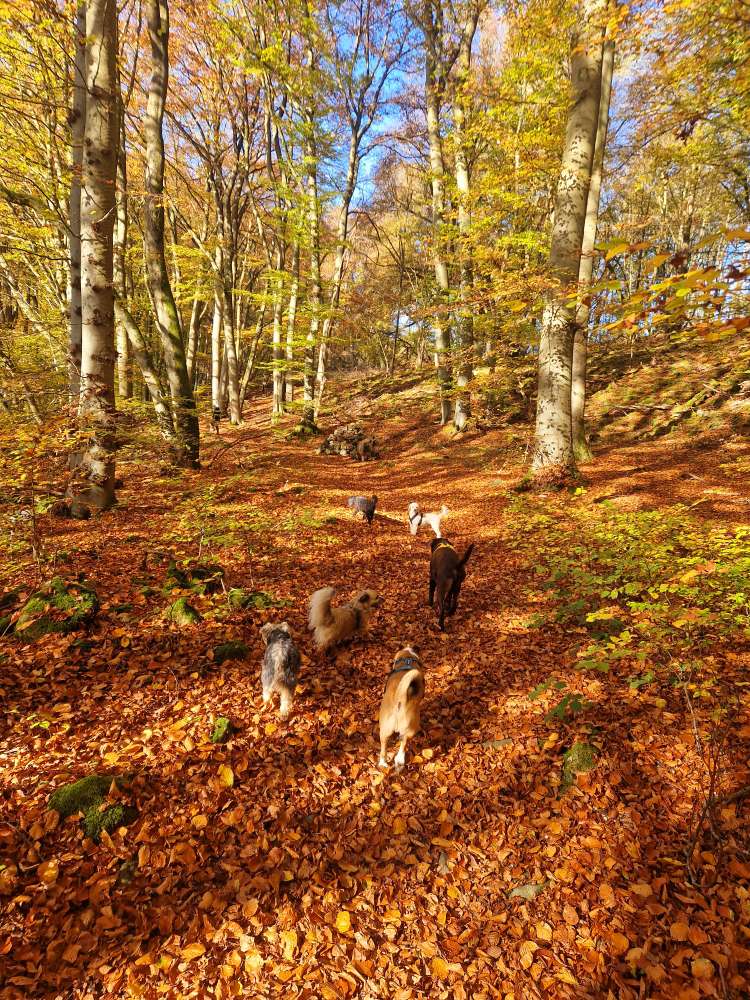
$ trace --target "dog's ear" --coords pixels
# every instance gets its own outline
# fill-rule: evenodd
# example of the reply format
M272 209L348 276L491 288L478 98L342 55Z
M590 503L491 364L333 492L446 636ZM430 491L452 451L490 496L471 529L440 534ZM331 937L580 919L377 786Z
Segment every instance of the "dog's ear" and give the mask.
M358 603L365 605L369 605L370 601L370 595L369 591L364 591L359 595L358 599Z
M415 643L410 643L408 647L417 657L419 657L420 651L420 646Z
M272 623L265 623L260 629L260 633L262 638L265 645L267 645L269 636L271 632L276 626Z
M437 546L443 539L440 537L436 537L431 540L430 545L431 550L433 553Z
M291 630L288 622L284 621L273 626L279 630L283 631L291 636Z

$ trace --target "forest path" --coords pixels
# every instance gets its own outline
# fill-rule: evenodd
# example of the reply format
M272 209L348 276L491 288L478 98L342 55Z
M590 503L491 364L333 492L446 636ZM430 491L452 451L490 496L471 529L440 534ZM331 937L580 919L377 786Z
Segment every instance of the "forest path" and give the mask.
M274 439L261 421L234 433L200 472L170 480L126 464L121 508L94 523L52 525L47 546L68 550L66 572L86 572L106 599L87 648L55 635L30 646L7 645L3 676L5 731L2 735L3 856L21 858L19 882L3 914L4 996L191 996L444 998L637 996L638 985L625 954L650 940L646 964L653 997L694 997L691 960L725 961L731 916L721 917L685 881L679 857L702 770L676 694L668 704L645 690L626 697L607 677L575 678L589 700L601 753L596 767L562 798L558 794L562 757L576 730L554 731L527 693L550 676L571 674L570 637L563 629L527 627L544 601L505 493L518 469L481 445L452 449L424 419L406 412L378 428L383 459L366 465L314 453L315 443ZM53 787L93 771L134 772L140 819L126 833L85 848L74 821L48 830L44 805ZM168 554L196 557L198 548L227 569L228 584L265 591L288 605L264 612L229 612L221 596L196 600L205 620L184 630L164 624L162 586ZM406 642L418 642L427 673L422 732L412 742L403 772L378 770L375 717L393 654ZM406 526L406 505L416 498L425 509L451 508L443 530L459 549L476 542L457 613L441 635L427 600L429 531L412 538ZM331 583L344 601L366 585L382 594L369 641L357 640L330 660L314 651L305 624L308 594ZM288 619L304 654L296 708L287 724L261 706L259 624ZM372 529L345 508L349 495L374 493L380 498ZM214 665L212 649L230 638L248 643L247 660ZM225 747L208 743L211 718L227 714L240 730ZM52 881L39 879L37 862L57 859L60 871ZM685 922L689 941L668 929ZM536 899L508 897L516 887Z

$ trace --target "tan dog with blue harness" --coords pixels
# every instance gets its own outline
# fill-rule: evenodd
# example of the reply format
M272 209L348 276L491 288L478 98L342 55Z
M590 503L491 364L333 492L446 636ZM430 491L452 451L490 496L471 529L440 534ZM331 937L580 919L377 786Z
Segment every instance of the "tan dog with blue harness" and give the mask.
M397 732L400 737L400 745L394 759L394 766L401 767L405 762L405 750L407 742L420 729L421 705L424 695L424 675L421 661L413 646L408 646L399 651L394 660L393 668L387 676L379 714L380 750L379 766L387 767L386 749L389 738Z

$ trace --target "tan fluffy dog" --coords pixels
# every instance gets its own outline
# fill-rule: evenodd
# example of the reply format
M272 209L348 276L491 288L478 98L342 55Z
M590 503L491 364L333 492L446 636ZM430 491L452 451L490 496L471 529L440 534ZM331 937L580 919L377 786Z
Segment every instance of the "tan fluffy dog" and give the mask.
M419 730L421 705L424 695L424 675L421 661L413 647L409 646L398 652L394 660L393 667L386 680L379 716L380 741L381 747L380 751L379 766L387 767L386 749L388 740L395 732L400 735L400 745L393 764L399 768L405 764L405 750L408 740Z
M336 592L334 587L326 587L318 590L311 596L309 604L309 630L314 632L314 641L318 648L326 651L359 633L367 637L370 615L373 609L379 605L378 594L371 590L362 591L356 598L347 604L337 607L332 607L331 602Z

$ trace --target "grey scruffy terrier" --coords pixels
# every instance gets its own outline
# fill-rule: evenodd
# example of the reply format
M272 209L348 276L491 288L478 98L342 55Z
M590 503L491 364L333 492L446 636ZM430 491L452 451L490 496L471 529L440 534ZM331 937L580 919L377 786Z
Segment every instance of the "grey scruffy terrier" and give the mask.
M269 703L274 692L278 692L280 699L280 715L283 720L289 716L293 703L300 665L300 656L287 622L269 623L262 626L260 630L263 641L266 647L264 652L261 671L262 691L264 706Z

